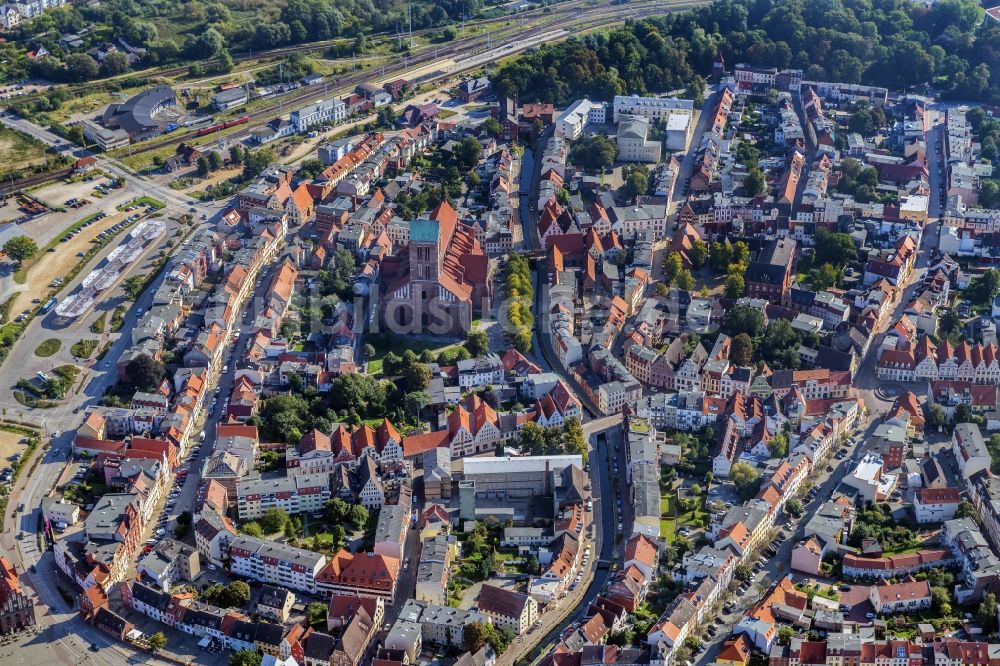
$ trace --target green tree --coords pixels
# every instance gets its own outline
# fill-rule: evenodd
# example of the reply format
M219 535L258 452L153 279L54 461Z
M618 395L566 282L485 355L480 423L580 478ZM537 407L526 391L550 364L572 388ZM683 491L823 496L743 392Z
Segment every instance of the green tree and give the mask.
M241 526L241 531L245 534L257 538L264 538L264 532L259 523L254 521L250 521Z
M346 531L343 526L339 524L334 524L330 531L331 538L334 550L335 549L342 547L346 538Z
M725 293L727 298L734 300L741 298L745 291L745 280L742 274L734 274L727 276L725 283Z
M785 507L786 512L793 516L797 517L801 515L803 511L802 502L796 498L791 498L786 502Z
M978 624L982 627L987 635L992 633L996 630L997 624L998 605L996 595L991 592L985 595L979 605L976 616Z
M980 519L979 515L971 501L967 500L962 500L956 510L955 518L973 518L977 523Z
M746 367L751 364L753 353L753 342L750 336L746 333L740 333L733 338L729 357L732 362L738 366Z
M727 241L711 243L709 257L709 264L716 273L726 272L730 264L732 253L732 245Z
M474 137L469 136L462 140L454 149L454 156L460 166L466 169L470 169L476 166L482 154L482 144Z
M617 143L605 135L600 134L596 135L585 135L574 141L570 149L569 159L572 163L591 171L595 171L613 166L617 153Z
M743 581L747 581L751 579L753 575L752 569L746 564L739 564L734 570L734 577L738 580Z
M65 63L67 72L74 81L85 81L98 77L100 66L94 58L87 54L83 53L74 53L67 57Z
M197 168L196 172L199 178L206 178L211 171L210 164L207 155L201 155L197 160L196 164Z
M942 426L948 421L943 410L939 405L932 403L925 406L926 412L926 423L930 426Z
M149 636L148 643L150 650L155 653L163 649L167 643L167 639L163 632L158 631Z
M783 432L775 435L768 443L768 448L772 457L779 458L783 458L787 456L789 443L787 435Z
M696 239L693 243L691 248L688 253L688 257L694 269L699 269L707 263L709 256L709 249L707 244L701 239Z
M103 76L115 76L123 73L128 70L129 65L127 56L123 53L119 51L115 51L106 55L100 67L100 71Z
M427 365L414 361L405 368L403 374L403 378L406 384L407 390L412 392L423 391L427 388L432 377L431 372Z
M961 423L974 423L977 421L977 417L973 413L970 406L964 403L961 403L955 407L953 419L956 424Z
M243 171L242 176L244 180L250 180L255 178L274 162L276 157L273 150L269 148L260 148L253 151L246 151L243 158Z
M815 261L819 264L827 263L836 266L842 266L849 261L857 260L857 251L851 236L845 233L836 233L823 229L818 229L816 235Z
M829 263L824 263L817 268L813 273L810 279L811 285L814 291L824 291L837 285L840 279L840 270Z
M746 333L752 338L758 338L765 331L764 316L761 311L748 305L736 305L727 312L723 321L723 329L729 336L736 336L742 333Z
M697 106L704 102L707 89L707 84L704 78L699 75L695 75L691 79L686 89L685 96L686 98L694 100Z
M942 607L947 605L950 606L951 598L949 591L945 588L940 586L933 586L931 589L931 593L932 607L939 612Z
M500 122L496 118L490 117L482 123L482 129L487 132L488 135L495 138L499 137L503 132L503 128Z
M419 421L423 409L430 404L431 399L429 395L426 391L413 391L406 394L404 400L404 405L406 413L411 415L415 420Z
M683 269L683 260L679 252L669 252L665 258L663 268L665 277L667 282L673 282Z
M129 300L134 301L138 299L145 287L146 277L145 275L134 275L125 279L122 284L124 293Z
M624 629L610 634L607 639L607 644L622 647L627 647L631 646L635 639L636 634L634 630L628 629Z
M680 289L687 291L693 290L695 286L695 280L690 270L688 269L683 269L677 276L675 280L676 286Z
M745 462L736 462L731 466L729 476L732 481L743 497L748 499L757 493L760 485L760 474L758 470Z
M755 166L749 169L743 183L743 187L744 195L750 197L756 197L766 192L766 180L763 172L759 167Z
M250 599L250 590L249 585L245 582L237 580L230 583L227 587L228 597L231 602L231 606L241 607L247 604Z
M223 164L223 159L219 153L215 151L208 151L205 156L207 157L209 168L212 172L216 171L222 168Z
M232 57L228 50L222 49L216 56L214 64L214 71L219 74L225 74L231 72L234 67L234 62Z
M796 633L792 627L787 626L783 626L779 629L778 636L778 643L781 645L786 646L790 644L791 639L795 637Z
M6 242L3 247L5 254L12 259L20 264L36 255L38 251L38 246L35 240L27 236L15 236Z
M129 383L133 385L138 391L150 391L159 386L165 374L165 369L163 363L142 352L128 362L125 369L125 376Z
M310 602L305 609L306 622L315 629L325 632L326 626L327 605L321 602Z
M347 515L349 523L357 529L361 528L369 521L369 512L365 507L359 504L355 504L350 507Z
M469 332L465 345L472 357L478 357L486 354L489 350L489 341L486 331L476 330Z
M236 143L229 148L230 161L233 166L241 166L243 162L244 154L243 147Z
M643 195L649 190L649 173L645 166L641 165L631 165L626 168L627 170L621 190L624 197L630 201L634 201L637 196Z
M972 301L976 304L981 305L985 305L990 303L994 297L1000 294L1000 272L996 269L988 269L981 276L971 279L968 291Z
M229 666L260 666L262 662L262 655L255 650L249 649L242 649L235 652L231 652L229 656Z
M801 341L788 320L782 319L776 319L768 323L761 343L759 347L764 358L772 367L789 368L797 368L800 362L797 352Z

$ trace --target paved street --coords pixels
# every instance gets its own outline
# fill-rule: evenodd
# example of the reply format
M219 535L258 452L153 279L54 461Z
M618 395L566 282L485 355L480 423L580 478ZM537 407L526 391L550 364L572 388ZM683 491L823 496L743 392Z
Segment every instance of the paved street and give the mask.
M553 609L541 614L541 624L518 639L497 661L497 666L510 666L528 656L533 661L546 653L535 650L538 645L549 648L557 642L567 626L581 619L592 601L604 590L611 574L610 565L616 547L615 524L616 515L612 489L611 462L615 455L616 443L620 442L621 432L619 428L613 427L604 431L606 439L599 436L591 437L590 470L594 511L591 519L595 525L595 555L591 559L584 578L585 583L573 590ZM623 546L618 551L619 559L622 554Z

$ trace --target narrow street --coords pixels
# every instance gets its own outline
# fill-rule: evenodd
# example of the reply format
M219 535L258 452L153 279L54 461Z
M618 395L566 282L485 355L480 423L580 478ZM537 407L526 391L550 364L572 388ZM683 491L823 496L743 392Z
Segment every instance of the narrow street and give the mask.
M541 624L516 640L508 650L497 659L497 666L511 666L527 657L533 664L547 653L547 649L556 644L567 627L582 618L590 604L604 590L612 572L610 567L618 540L615 524L615 513L612 487L611 462L620 452L621 429L613 426L605 432L605 437L591 437L590 463L593 495L596 553L585 572L584 580L588 583L578 587L560 600L554 608L540 615Z

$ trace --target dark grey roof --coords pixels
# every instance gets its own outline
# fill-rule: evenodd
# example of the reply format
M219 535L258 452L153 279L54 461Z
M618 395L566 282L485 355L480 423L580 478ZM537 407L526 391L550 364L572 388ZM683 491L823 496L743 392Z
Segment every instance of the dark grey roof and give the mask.
M105 113L105 119L112 116L122 129L131 134L144 132L155 128L159 125L152 117L165 106L176 103L174 90L166 85L158 85L148 90L138 93L124 103L109 106Z
M277 624L262 622L257 625L255 637L257 642L275 646L279 645L284 634L283 626Z
M268 585L263 585L261 589L261 594L258 603L265 606L275 608L283 608L288 596L292 593L287 590Z
M311 659L316 659L324 661L328 661L330 656L333 652L336 644L334 637L321 632L314 632L307 637L304 649L304 657Z
M114 631L119 634L123 633L128 624L126 620L105 607L101 607L97 612L95 616L95 624L102 626Z
M755 261L751 263L747 271L746 276L748 281L771 283L779 283L784 279L785 269L795 252L795 242L789 239L773 240L765 246Z
M131 589L132 596L135 600L162 611L166 608L170 601L170 595L140 583L134 582Z

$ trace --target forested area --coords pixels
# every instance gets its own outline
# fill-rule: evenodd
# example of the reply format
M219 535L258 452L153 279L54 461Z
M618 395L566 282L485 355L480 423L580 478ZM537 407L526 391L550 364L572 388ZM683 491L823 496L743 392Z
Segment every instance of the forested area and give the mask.
M524 101L553 101L558 105L583 96L607 100L617 94L646 94L683 88L695 74L709 74L715 54L721 51L729 68L740 62L764 66L802 69L806 79L854 82L898 88L929 85L944 97L1000 103L1000 23L983 20L983 8L974 0L941 0L928 7L904 0L719 0L701 9L626 24L620 28L546 46L500 67L494 79L497 93Z
M124 56L114 58L110 65L100 64L84 52L69 53L59 45L60 35L90 29L83 37L86 45L97 45L122 39L134 47L145 49L144 66L223 57L223 52L233 54L345 37L349 38L340 55L362 54L368 45L364 36L379 32L395 32L408 26L408 5L412 5L412 25L414 30L442 26L460 18L463 12L473 17L482 7L481 0L420 0L410 3L399 0L289 0L271 3L253 0L200 1L173 2L166 0L104 0L92 7L82 3L58 8L20 26L9 34L8 40L27 48L45 47L52 55L36 63L22 57L5 64L9 78L37 75L54 80L76 81L118 74L128 69Z

